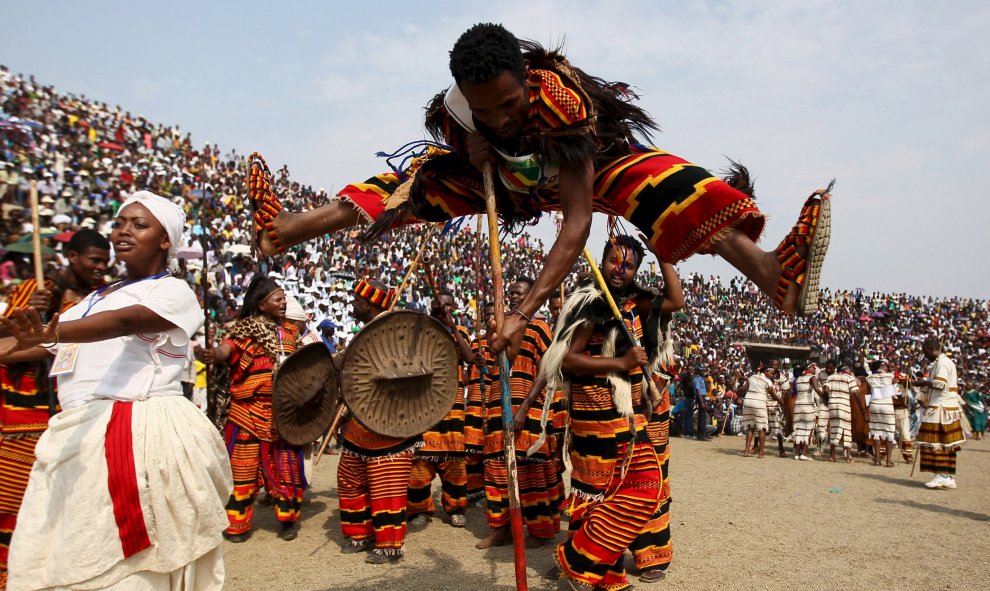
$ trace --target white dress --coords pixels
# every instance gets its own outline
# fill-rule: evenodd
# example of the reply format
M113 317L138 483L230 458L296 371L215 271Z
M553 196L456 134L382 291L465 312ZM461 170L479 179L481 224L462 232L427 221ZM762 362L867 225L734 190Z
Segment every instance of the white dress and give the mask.
M888 372L870 374L866 379L870 389L869 422L869 437L875 441L886 441L895 442L895 412L893 404L893 396L897 395L896 387L892 384L893 374Z
M147 333L78 345L78 356L73 371L59 377L59 399L64 410L52 418L36 449L36 457L13 539L9 559L9 591L64 588L148 590L219 589L223 586L222 531L228 526L224 506L232 487L229 459L219 434L203 413L181 395L180 376L187 361L187 343L202 322L202 313L190 288L180 280L169 277L130 283L104 297L95 293L62 315L66 321L113 309L142 304L177 327L163 333ZM75 346L62 344L59 349L69 350Z
M811 382L813 375L802 375L797 378L795 385L796 393L793 420L793 440L795 444L810 444L811 432L815 429L817 422L817 407L816 400L817 396Z
M748 389L744 398L742 426L745 431L752 427L755 431L768 431L769 427L767 404L769 397L768 392L773 385L770 379L761 374L755 374L748 379Z

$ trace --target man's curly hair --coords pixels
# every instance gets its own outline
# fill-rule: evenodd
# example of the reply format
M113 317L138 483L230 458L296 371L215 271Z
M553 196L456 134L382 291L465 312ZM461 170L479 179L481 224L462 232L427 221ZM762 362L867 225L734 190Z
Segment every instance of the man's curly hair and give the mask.
M603 264L607 259L612 250L616 247L621 247L633 251L636 257L636 268L640 266L645 256L645 250L641 243L634 237L627 235L618 235L606 242L603 251L602 260Z
M501 25L489 23L483 23L475 25L461 35L450 52L450 70L456 82L465 81L476 84L490 81L504 71L509 71L522 83L525 75L525 63L518 39Z

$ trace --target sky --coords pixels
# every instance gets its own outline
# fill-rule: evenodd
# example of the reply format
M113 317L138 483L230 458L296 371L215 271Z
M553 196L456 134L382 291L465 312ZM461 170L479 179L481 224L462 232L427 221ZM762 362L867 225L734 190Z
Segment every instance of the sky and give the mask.
M286 163L297 180L333 192L388 168L375 154L424 137L423 108L432 96L449 85L448 52L459 35L476 22L500 22L517 35L547 44L563 43L570 61L591 74L632 84L662 129L653 144L712 170L723 169L729 157L746 165L756 179L757 203L768 218L762 245L771 250L793 224L804 198L834 177L832 240L821 283L828 288L990 299L990 267L987 263L990 172L990 4L979 0L932 3L911 0L691 1L599 1L281 2L105 2L36 0L5 5L0 63L66 93L83 94L190 132L194 143L218 143L222 151L261 152L273 169ZM677 265L680 273L735 275L733 267L714 257L696 256ZM598 253L604 240L604 221L596 220L589 246ZM546 221L536 231L549 245L554 225Z

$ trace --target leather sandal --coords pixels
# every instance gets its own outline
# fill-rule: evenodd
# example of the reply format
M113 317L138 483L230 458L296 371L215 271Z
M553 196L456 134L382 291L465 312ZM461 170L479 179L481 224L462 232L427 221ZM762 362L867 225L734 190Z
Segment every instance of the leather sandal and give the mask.
M249 202L252 208L254 245L257 252L261 251L261 233L265 232L278 254L286 250L281 244L273 225L274 220L283 208L281 202L272 190L272 175L264 159L258 152L251 154L248 160L249 169L248 180L248 192Z
M815 191L806 201L802 209L797 222L790 232L777 247L776 251L782 270L774 298L774 305L779 309L783 309L785 299L792 285L797 284L800 289L795 314L801 316L813 313L818 307L820 277L825 256L829 245L831 225L830 206L830 184L828 188ZM798 253L798 248L808 247L803 256Z

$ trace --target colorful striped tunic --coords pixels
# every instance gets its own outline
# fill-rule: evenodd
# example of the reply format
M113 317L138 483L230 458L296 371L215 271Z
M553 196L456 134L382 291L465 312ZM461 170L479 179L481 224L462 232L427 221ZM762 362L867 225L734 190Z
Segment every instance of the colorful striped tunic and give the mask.
M509 155L506 146L497 162L500 183L495 184L498 211L505 220L516 221L530 219L560 208L559 179L560 162L553 155L568 151L561 144L581 150L589 147L595 167L592 190L594 212L624 217L647 235L662 261L677 262L697 253L711 253L712 245L727 228L735 227L755 240L760 236L765 220L752 198L694 164L657 148L604 140L598 130L621 122L606 121L604 112L591 117L585 92L577 80L550 69L530 68L526 82L530 107L517 148L524 153ZM435 222L485 212L485 198L481 173L466 159L466 139L474 122L469 112L456 113L448 99L429 123L453 151L434 149L401 174L390 172L344 187L336 197L354 206L362 218L376 222L383 231L392 223L424 221ZM456 92L456 85L446 92Z

